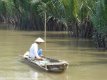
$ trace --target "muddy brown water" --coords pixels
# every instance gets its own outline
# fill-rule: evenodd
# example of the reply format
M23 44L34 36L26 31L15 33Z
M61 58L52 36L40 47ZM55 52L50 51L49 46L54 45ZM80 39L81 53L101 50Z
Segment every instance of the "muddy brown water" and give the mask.
M107 80L107 51L101 50L97 50L94 46L92 41L83 39L77 39L69 38L65 37L55 36L56 32L51 32L47 33L47 35L51 35L47 37L47 43L45 44L40 45L40 47L42 47L44 51L44 53L42 53L46 56L63 60L65 60L69 63L69 67L68 68L65 72L61 73L51 73L43 71L31 65L22 62L21 55L22 55L28 50L30 46L36 38L40 36L42 37L44 36L43 32L29 31L20 31L4 30L0 30L0 80Z

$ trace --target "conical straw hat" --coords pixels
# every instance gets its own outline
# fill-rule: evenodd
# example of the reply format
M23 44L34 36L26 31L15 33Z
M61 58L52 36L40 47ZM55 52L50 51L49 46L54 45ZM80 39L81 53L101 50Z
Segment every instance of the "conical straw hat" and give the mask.
M39 38L36 39L35 42L45 42L43 39L39 37Z

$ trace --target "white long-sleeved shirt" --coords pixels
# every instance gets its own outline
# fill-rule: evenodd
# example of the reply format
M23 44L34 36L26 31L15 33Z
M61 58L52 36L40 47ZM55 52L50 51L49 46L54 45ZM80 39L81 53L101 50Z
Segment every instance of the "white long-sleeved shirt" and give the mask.
M29 58L30 56L33 60L36 56L36 58L40 58L40 56L38 54L38 44L37 43L33 43L30 48L29 53Z

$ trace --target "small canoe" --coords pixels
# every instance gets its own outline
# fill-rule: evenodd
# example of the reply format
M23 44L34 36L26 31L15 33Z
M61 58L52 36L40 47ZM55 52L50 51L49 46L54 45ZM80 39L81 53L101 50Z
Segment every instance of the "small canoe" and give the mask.
M31 63L35 65L36 66L37 66L46 71L53 72L62 72L66 70L68 66L68 62L62 60L58 60L51 58L46 57L42 60L35 60L37 59L34 60L30 59L28 54L29 54L28 50L23 56L24 60L26 60Z

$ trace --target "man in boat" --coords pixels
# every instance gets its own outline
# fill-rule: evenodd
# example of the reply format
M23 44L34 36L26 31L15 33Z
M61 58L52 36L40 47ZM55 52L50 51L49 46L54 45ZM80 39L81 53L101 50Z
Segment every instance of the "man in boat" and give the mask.
M43 60L42 55L43 57L42 53L42 49L40 49L39 50L38 45L40 45L40 44L45 42L42 38L38 37L40 38L37 38L31 46L29 50L29 57L34 60L35 59L39 60Z

